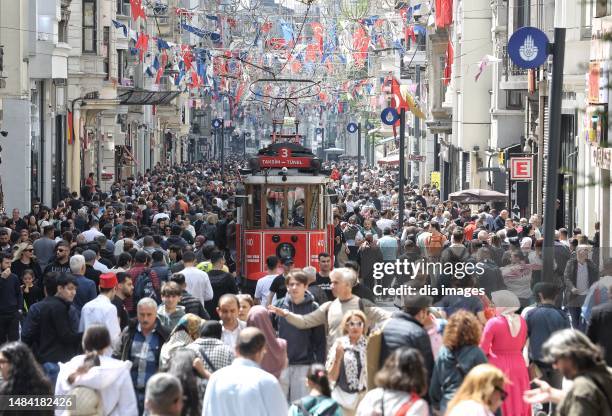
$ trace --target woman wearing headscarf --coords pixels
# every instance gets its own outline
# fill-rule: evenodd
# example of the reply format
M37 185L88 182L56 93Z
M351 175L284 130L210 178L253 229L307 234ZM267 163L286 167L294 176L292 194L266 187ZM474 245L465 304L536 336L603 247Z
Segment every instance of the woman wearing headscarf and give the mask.
M485 326L480 344L481 348L487 357L489 363L502 370L508 379L512 379L512 384L507 385L504 390L509 394L502 406L502 414L516 416L531 416L531 406L523 401L523 393L529 389L529 379L527 367L523 357L522 352L527 336L527 326L523 318L516 313L520 307L520 300L514 293L507 290L492 292L492 300L496 308L497 316L489 320Z
M172 331L168 340L162 347L160 354L160 361L159 365L161 369L167 369L169 362L175 350L185 347L190 344L199 337L202 320L201 318L194 314L189 313L183 316Z
M264 333L266 340L266 352L261 363L261 368L279 378L282 371L288 366L287 349L287 344L286 340L276 337L268 311L263 306L257 305L251 308L247 317L247 326L252 327L256 327Z

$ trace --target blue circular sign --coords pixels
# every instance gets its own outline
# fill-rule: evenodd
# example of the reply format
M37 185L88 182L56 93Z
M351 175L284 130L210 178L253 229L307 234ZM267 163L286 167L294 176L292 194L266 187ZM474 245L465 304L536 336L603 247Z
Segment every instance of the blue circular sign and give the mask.
M548 50L549 40L544 32L537 28L533 27L522 27L513 33L508 42L507 50L512 62L520 68L529 69L536 68L541 65L546 61L548 54Z
M357 131L357 127L358 128L356 123L355 123L352 122L347 125L347 130L349 133L353 133Z
M213 128L220 128L222 125L223 121L219 118L212 120L212 124Z
M396 109L392 107L389 107L384 109L381 113L381 119L384 124L389 125L394 125L399 119L399 115Z
M315 131L316 134L322 134L323 130L322 128L316 128Z

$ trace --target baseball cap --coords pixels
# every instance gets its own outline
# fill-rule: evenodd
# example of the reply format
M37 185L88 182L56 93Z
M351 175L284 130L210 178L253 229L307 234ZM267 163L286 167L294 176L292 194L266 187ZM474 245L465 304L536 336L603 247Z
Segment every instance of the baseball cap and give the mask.
M84 251L83 252L82 254L86 262L90 262L96 259L96 255L95 251L89 249Z
M283 265L287 265L294 264L294 261L292 257L286 257L282 259L282 263Z

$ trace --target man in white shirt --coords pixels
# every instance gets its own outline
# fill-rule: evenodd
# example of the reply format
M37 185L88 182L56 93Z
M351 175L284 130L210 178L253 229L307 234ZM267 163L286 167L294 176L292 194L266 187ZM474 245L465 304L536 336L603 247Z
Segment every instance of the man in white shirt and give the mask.
M91 220L90 225L90 229L81 233L85 239L85 242L89 243L93 241L97 236L104 235L104 234L100 232L99 227L99 223L98 219L93 219Z
M106 326L109 332L113 344L120 334L120 329L117 308L110 302L116 294L118 282L117 277L113 272L100 275L100 294L94 299L86 303L81 310L81 316L79 326L79 332L84 332L90 325L98 324Z
M277 270L279 262L278 256L273 255L267 257L266 262L267 270L268 274L257 281L255 292L255 301L263 306L267 306L267 299L270 292L270 287L275 278L279 275Z
M232 294L225 294L219 298L217 313L219 315L222 326L222 334L221 341L226 345L232 348L234 348L240 332L246 327L246 322L239 320L238 315L240 304L236 295Z
M195 267L196 258L194 253L190 251L186 251L183 255L182 262L183 260L184 268L181 272L185 277L186 286L186 290L191 294L200 300L204 305L206 301L213 299L213 291L208 274L205 272Z
M271 374L261 369L260 364L266 352L265 346L266 342L264 334L258 328L250 327L242 330L235 348L237 357L232 364L213 373L207 386L202 411L202 416L215 415L238 416L247 415L252 416L285 415L288 411L287 401L277 379Z

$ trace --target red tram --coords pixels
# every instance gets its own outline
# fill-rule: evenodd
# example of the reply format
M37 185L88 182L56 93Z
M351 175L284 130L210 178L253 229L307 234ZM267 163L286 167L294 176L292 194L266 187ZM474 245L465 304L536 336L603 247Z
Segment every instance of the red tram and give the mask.
M269 146L259 150L258 154L249 161L248 169L241 170L241 180L244 187L244 194L238 208L237 251L237 271L248 280L257 280L266 274L266 258L272 254L280 258L292 257L295 267L318 266L318 254L322 252L333 253L333 240L334 232L330 199L326 195L327 185L330 181L329 172L323 172L321 161L307 148L301 145L302 136L298 134L296 125L296 132L292 134L277 133L275 128L271 136L272 142Z

